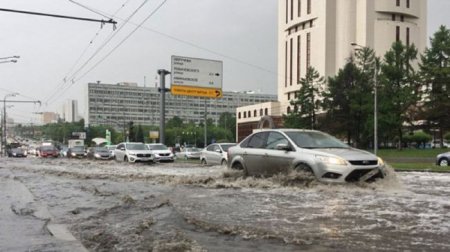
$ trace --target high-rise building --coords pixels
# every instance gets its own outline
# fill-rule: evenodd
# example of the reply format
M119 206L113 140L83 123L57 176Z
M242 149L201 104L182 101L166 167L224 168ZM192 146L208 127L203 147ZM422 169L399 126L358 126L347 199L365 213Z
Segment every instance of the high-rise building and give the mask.
M79 121L78 102L77 100L68 100L64 103L63 108L63 113L62 117L65 122L75 122Z
M270 103L268 109L273 112L269 115L278 118L287 113L292 100L296 99L296 91L300 90L299 80L305 75L307 67L312 66L324 77L334 76L351 56L355 49L352 43L374 49L376 55L382 57L391 47L394 42L400 41L407 45L414 44L420 53L425 50L427 38L427 0L279 0L278 21L278 104ZM257 117L250 121L246 118L237 119L237 123L247 129L262 117ZM237 114L248 111L249 107L237 108Z
M115 127L120 128L132 121L135 124L159 126L160 118L160 95L158 88L148 87L143 87L122 83L114 84L88 83L87 87L86 114L86 123L90 125L109 125ZM176 116L180 118L185 122L193 122L197 124L205 121L205 111L208 118L217 123L221 114L226 112L234 114L237 107L252 104L272 101L276 101L276 95L270 95L247 92L223 92L223 97L215 99L185 96L174 96L166 92L166 120L170 119Z

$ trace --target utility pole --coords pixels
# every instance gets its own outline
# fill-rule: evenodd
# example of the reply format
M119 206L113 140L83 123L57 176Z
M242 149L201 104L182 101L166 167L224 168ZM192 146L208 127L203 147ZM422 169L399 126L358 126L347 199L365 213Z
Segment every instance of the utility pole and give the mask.
M159 74L160 82L160 88L157 89L160 93L160 124L159 133L160 143L165 144L165 94L166 92L170 91L170 89L166 89L165 86L165 76L171 73L168 70L160 69L156 72Z
M35 15L44 16L57 18L72 19L84 21L97 22L101 23L102 25L107 23L115 25L114 26L114 30L117 23L117 22L112 19L106 20L102 20L87 18L78 17L61 15L52 14L35 12L9 9L0 8L0 11L18 13L22 14Z

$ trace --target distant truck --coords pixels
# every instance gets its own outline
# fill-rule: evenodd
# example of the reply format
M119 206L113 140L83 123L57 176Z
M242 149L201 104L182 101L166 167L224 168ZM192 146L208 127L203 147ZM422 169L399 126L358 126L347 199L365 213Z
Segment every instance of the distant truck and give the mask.
M82 139L71 139L69 140L68 141L68 148L72 148L77 146L81 146L84 147L84 140Z

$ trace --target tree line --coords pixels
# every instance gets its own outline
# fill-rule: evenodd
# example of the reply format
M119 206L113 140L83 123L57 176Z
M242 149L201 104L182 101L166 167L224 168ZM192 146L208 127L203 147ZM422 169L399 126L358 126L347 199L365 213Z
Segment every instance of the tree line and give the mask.
M15 129L16 134L33 139L40 140L51 140L63 144L67 144L68 140L75 138L72 132L86 132L86 136L85 143L90 146L92 139L100 137L105 139L107 130L110 131L112 144L128 141L133 142L141 142L150 143L154 141L158 141L158 138L154 140L150 138L150 131L159 131L159 128L155 126L137 125L133 122L128 122L120 129L105 125L85 126L85 122L83 119L79 121L71 123L67 122L60 122L37 126L26 126L18 125ZM175 116L166 122L165 141L168 146L185 145L189 145L201 147L205 146L205 125L203 121L197 125L193 122L189 122L185 123L181 118ZM206 120L206 143L209 144L213 142L235 142L236 136L235 125L236 127L236 120L234 114L226 112L221 114L220 118L216 123L210 118Z
M430 38L430 45L421 56L414 45L405 45L401 42L395 42L382 58L376 57L374 50L367 47L354 48L354 54L350 57L345 65L336 75L325 80L314 68L309 67L305 75L299 82L299 89L296 93L296 99L291 101L290 111L283 116L285 127L316 129L324 130L338 136L354 146L361 148L368 148L373 146L374 131L374 108L378 110L377 128L380 141L384 146L394 142L400 149L402 144L410 140L412 135L420 128L437 139L442 143L445 138L450 139L450 134L444 134L450 131L450 30L442 25L437 32ZM375 88L377 93L377 106L375 106Z

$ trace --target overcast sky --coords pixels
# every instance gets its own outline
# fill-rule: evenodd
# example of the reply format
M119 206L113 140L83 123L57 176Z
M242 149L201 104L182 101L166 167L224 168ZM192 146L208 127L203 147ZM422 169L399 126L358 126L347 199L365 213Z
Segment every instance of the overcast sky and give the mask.
M149 0L139 9L145 0L73 0L77 3L66 0L0 0L0 8L32 11L98 19L105 19L111 17L118 22L117 28L114 32L111 24L105 24L102 28L99 23L26 15L0 11L0 58L15 55L21 56L16 64L8 63L0 64L0 100L13 91L21 94L8 100L42 100L42 106L30 104L16 104L7 110L17 123L39 123L39 116L32 113L46 111L57 111L67 99L78 99L80 112L83 117L85 88L87 83L99 81L103 83L134 82L141 86L155 86L157 69L170 69L170 56L174 55L221 60L224 68L223 90L228 91L254 90L263 93L276 94L277 46L277 0L167 0ZM450 9L450 0L429 0L428 33L430 37L442 23L450 28L450 19L447 14ZM150 18L135 33L131 33L145 18ZM155 9L164 2L164 4L152 15ZM93 10L88 10L78 4L84 5ZM124 22L131 16L130 22ZM108 17L96 14L101 13Z

